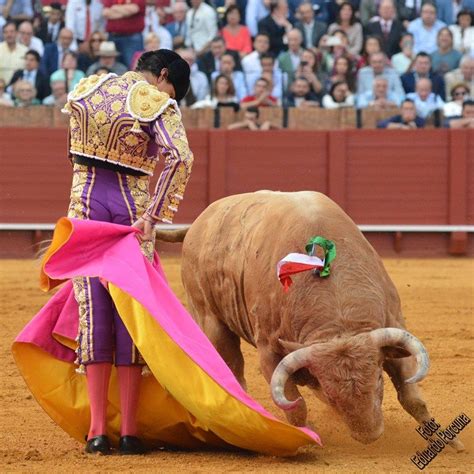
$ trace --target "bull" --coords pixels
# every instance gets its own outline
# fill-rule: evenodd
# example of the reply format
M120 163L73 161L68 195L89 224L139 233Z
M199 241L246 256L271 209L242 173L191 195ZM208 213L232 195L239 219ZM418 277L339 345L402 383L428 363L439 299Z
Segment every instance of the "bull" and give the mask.
M429 364L428 354L422 343L406 329L398 293L380 258L352 220L338 205L321 193L305 192L288 193L261 191L253 193L230 196L213 203L197 219L187 231L182 250L182 277L191 313L245 389L244 360L240 346L241 338L257 348L262 373L270 385L274 403L285 411L288 421L295 426L307 425L307 406L298 389L298 385L310 387L321 400L335 409L348 427L353 438L362 443L370 443L380 437L384 429L382 408L383 390L383 370L388 374L397 392L400 404L420 425L432 418L416 384L427 375ZM285 294L276 276L276 263L290 252L303 252L306 241L317 234L332 240L338 249L329 278L321 278L309 273L297 275L289 292ZM170 241L182 240L185 232L167 234L162 231L157 238ZM462 451L462 444L455 439L452 446Z

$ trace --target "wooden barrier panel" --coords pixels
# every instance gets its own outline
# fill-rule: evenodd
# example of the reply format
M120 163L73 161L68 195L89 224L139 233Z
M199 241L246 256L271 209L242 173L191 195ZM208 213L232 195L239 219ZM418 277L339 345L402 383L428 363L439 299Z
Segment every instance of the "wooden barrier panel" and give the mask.
M465 178L467 182L467 190L466 194L467 206L467 221L474 224L474 130L470 130L467 134L467 141L463 143L465 143L465 147L464 151L466 158L466 167ZM452 136L452 141L453 143L458 134Z
M196 130L190 130L187 135L192 150L194 155L194 160L191 178L186 189L186 197L180 205L179 210L174 221L177 223L188 223L193 221L207 206L209 202L207 186L208 186L209 146L208 133ZM152 182L153 190L163 165L161 161L156 169Z
M189 130L188 138L195 157L192 177L183 203L177 217L178 222L191 222L210 202L227 195L264 189L291 191L310 189L326 193L342 206L359 224L474 224L474 130L429 130L419 131L343 130L334 132L281 130L265 132L211 130ZM0 187L0 222L53 222L64 213L67 205L72 168L66 157L66 133L64 129L20 128L0 128L1 156ZM164 163L160 163L155 173L154 183Z
M71 165L67 157L67 137L65 129L12 128L8 129L0 129L0 160L1 164L0 177L0 223L52 223L67 213L71 180ZM208 205L207 180L208 137L206 132L190 131L188 137L195 157L192 178L186 193L192 195L192 199L185 199L180 208L176 222L190 222ZM152 191L164 163L159 163L151 187Z
M378 109L371 107L369 107L361 110L362 124L362 128L372 129L377 128L377 124L378 122L389 118L396 115L399 115L400 111L398 107L392 107L385 109Z
M289 128L305 130L332 130L356 128L356 111L352 108L329 110L317 108L305 109L291 108L288 110L289 116ZM0 107L0 128L11 127L66 128L68 124L68 116L55 107L35 106L20 108ZM211 129L215 127L215 110L210 108L198 109L183 108L181 110L184 124L187 130L194 129ZM283 109L279 107L260 107L261 122L268 120L277 127L283 127ZM229 124L243 118L243 110L236 114L231 108L221 107L219 112L220 116L220 129L226 129ZM369 118L369 127L372 127L373 120Z
M190 130L188 136L195 158L192 176L175 222L192 222L210 203L227 195L266 189L286 191L311 190L323 192L339 203L358 224L445 224L474 225L474 130L423 130L419 131L379 130L299 131L282 130L266 132L213 130ZM66 131L62 129L28 128L2 128L0 132L0 223L53 223L67 211L72 167L66 157ZM417 255L412 246L418 247L418 255L439 255L448 249L452 253L474 253L474 234L463 233L422 235L402 234L394 236L395 249ZM31 254L33 238L1 233L0 242L6 249L0 256ZM370 234L370 240L378 245L392 241L388 234ZM159 163L152 184L153 188L164 163ZM436 249L427 245L428 240L431 246L441 245L445 249ZM23 247L15 246L21 240Z
M225 173L219 177L225 181L221 187L226 195L255 191L261 189L269 189L282 191L315 190L327 193L327 134L323 132L282 131L263 132L230 131L225 134L224 142L225 166ZM211 140L214 135L220 132L210 132Z
M341 113L339 109L331 110L315 108L300 109L296 108L290 108L289 111L288 129L309 130L334 130L340 128L340 117Z
M449 161L448 130L427 131L362 130L345 132L347 137L346 148L347 161L346 174L346 210L356 222L367 224L437 224L448 223L448 191Z
M0 222L30 223L55 222L57 218L65 214L67 210L71 178L71 165L67 158L66 130L62 129L30 128L1 128L0 133L1 166L0 179Z

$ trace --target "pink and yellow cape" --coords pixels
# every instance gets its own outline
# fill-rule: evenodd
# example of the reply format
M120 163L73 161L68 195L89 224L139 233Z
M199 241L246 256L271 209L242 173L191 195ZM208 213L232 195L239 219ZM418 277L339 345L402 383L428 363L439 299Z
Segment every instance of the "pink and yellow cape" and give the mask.
M46 291L66 281L65 285L21 332L13 344L13 353L17 364L30 390L49 416L74 438L83 443L89 424L89 407L85 377L77 373L74 365L78 316L70 279L77 276L99 276L107 286L119 313L151 372L150 376L143 378L138 415L140 435L149 447L167 445L191 449L210 447L221 448L236 447L271 455L292 455L303 445L321 443L317 434L305 428L296 428L278 420L257 403L243 390L226 364L168 286L157 255L152 265L142 254L133 228L108 223L61 218L57 223L52 243L43 260L40 281L41 288ZM117 379L113 372L109 389L108 434L114 443L118 442L120 421Z

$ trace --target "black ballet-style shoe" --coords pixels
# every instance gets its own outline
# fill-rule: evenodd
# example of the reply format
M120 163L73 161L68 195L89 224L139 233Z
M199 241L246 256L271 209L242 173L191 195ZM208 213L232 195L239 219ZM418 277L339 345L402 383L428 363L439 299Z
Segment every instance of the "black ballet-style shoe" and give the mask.
M138 437L126 435L120 438L119 445L119 453L123 455L138 455L143 454L147 451L141 440Z
M85 452L91 454L97 454L108 455L112 453L111 448L109 440L106 435L100 435L95 437L88 440L87 441L85 449Z

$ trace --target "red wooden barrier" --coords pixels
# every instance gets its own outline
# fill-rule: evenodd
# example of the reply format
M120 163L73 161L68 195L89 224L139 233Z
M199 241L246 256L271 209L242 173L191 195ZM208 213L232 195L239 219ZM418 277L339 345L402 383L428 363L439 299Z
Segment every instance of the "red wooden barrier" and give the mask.
M284 130L261 132L210 130L190 130L188 136L195 158L192 177L176 222L191 222L209 203L227 195L264 189L291 191L309 189L326 193L343 207L358 224L474 224L474 130L433 130L413 131L367 130L314 131ZM0 132L0 223L52 223L67 211L71 167L66 157L66 134L64 129L20 128L2 128ZM461 233L453 235L431 236L433 243L456 253L474 253L472 234ZM404 235L402 247L398 237L398 247L404 249L408 242L418 247L421 236ZM373 240L386 240L388 236L371 236ZM3 243L6 236L0 235Z

